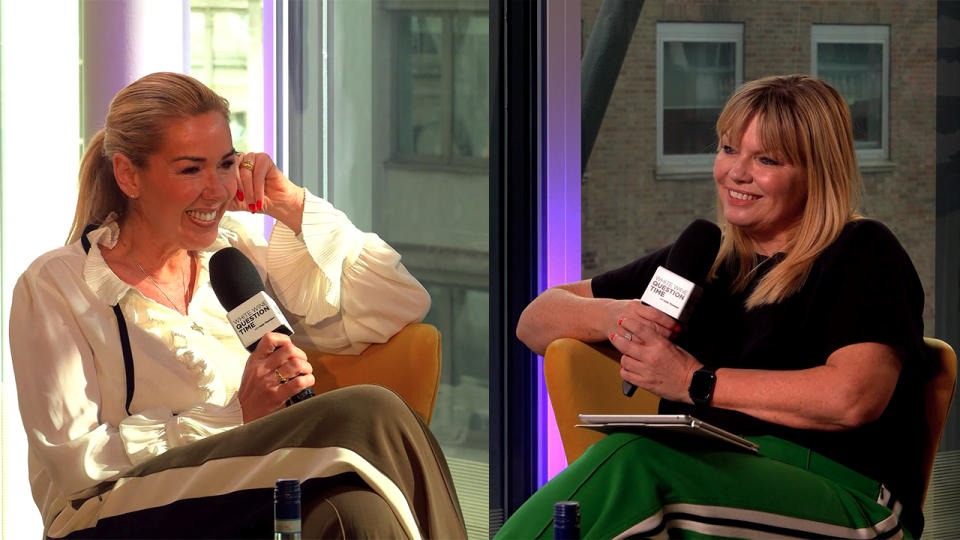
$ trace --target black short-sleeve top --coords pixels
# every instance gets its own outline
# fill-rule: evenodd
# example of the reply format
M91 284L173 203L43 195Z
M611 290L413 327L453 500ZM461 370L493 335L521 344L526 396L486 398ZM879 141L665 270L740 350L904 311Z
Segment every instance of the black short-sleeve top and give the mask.
M922 317L924 294L913 263L895 237L881 222L860 218L847 224L836 241L820 254L801 290L781 302L746 310L743 304L756 281L783 258L777 254L761 262L752 284L743 293L731 293L732 274L724 269L707 285L688 322L687 328L676 342L707 366L754 369L797 370L823 365L834 351L857 342L877 342L896 347L904 364L894 394L880 419L846 432L794 429L760 420L742 413L710 407L701 407L661 400L660 413L688 413L737 433L773 435L796 442L884 483L905 505L904 524L914 532L922 526L919 510L923 487L922 446L924 427L922 384L931 369L924 354ZM639 299L658 266L665 263L669 246L621 267L592 278L591 285L595 298Z

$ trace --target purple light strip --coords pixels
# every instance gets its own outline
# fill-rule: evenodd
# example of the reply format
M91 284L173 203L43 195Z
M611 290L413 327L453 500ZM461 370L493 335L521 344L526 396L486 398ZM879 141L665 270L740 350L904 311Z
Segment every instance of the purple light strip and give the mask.
M580 2L545 2L545 22L546 42L544 54L545 66L543 84L545 91L545 105L541 131L545 165L541 195L543 233L541 237L540 258L546 270L541 276L541 290L560 284L579 280L581 275L580 128ZM556 422L543 379L542 358L539 367L539 415L540 481L541 485L566 467L566 460Z

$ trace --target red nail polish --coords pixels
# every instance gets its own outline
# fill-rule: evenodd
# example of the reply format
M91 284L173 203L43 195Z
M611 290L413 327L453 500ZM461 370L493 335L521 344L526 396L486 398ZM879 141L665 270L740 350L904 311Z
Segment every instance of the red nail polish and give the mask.
M236 193L236 198L239 200L237 201L243 202L244 198L244 196L242 191L238 189Z
M256 205L256 209L258 212L262 210L262 200L257 200Z
M256 206L252 203L248 205L248 207L251 213L255 213L256 209Z
M618 325L622 325L622 319L618 319L617 323Z
M615 333L612 333L609 335L609 339L612 340L614 339L615 335Z

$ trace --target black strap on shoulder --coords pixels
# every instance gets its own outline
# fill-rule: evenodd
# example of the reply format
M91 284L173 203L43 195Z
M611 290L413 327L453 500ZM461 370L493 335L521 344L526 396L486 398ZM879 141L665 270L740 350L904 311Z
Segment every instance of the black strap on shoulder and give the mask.
M121 345L125 371L126 393L126 398L125 409L129 416L130 408L135 388L134 377L134 367L128 333L124 317L118 304L114 304L112 308L114 312L117 322ZM89 252L91 244L87 237L89 233L97 229L100 225L90 224L85 227L81 237L81 243L85 253Z

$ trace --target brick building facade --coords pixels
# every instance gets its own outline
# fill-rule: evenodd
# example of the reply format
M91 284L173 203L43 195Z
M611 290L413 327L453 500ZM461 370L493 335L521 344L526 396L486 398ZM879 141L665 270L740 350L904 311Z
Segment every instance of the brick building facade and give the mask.
M811 32L814 25L870 25L889 28L889 107L888 156L883 160L861 161L863 184L860 212L887 224L905 246L915 264L926 292L925 326L932 334L934 309L936 85L937 7L934 0L791 0L769 1L747 0L646 0L582 180L582 276L589 278L672 242L689 222L700 217L716 221L715 189L709 166L682 174L667 174L657 160L657 24L667 22L742 23L742 70L744 82L772 74L811 73ZM587 44L602 0L582 0L583 45Z

